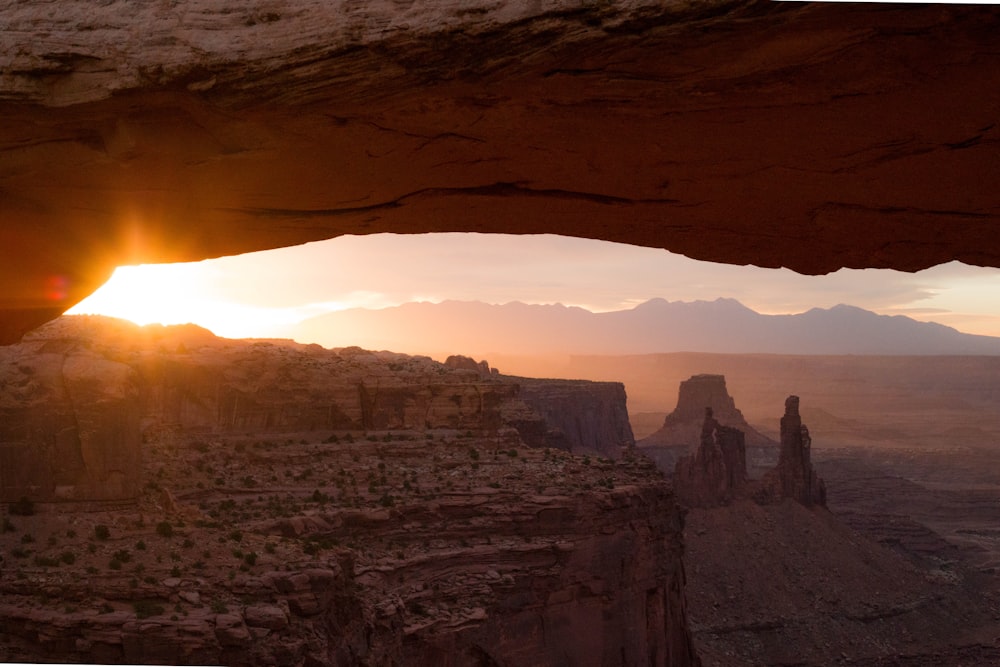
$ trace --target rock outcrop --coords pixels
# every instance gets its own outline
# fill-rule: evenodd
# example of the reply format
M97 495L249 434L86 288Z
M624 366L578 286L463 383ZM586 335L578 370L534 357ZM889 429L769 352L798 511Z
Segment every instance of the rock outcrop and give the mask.
M338 442L275 440L252 435L210 444L186 438L151 445L144 462L157 484L171 487L176 504L201 516L181 523L158 506L162 495L148 487L133 510L47 513L15 518L19 530L34 533L38 540L6 558L0 577L0 656L17 661L317 666L322 665L566 665L692 667L699 665L688 630L682 531L684 516L659 472L644 459L593 460L559 451L518 447L497 451L491 439L451 432L428 440L415 431L397 433L391 442L341 435ZM94 541L96 526L105 526L108 536Z
M679 502L692 507L713 507L727 504L740 495L748 480L746 462L745 437L741 430L721 425L713 416L713 409L707 406L699 446L696 452L677 461L672 480Z
M486 360L482 360L478 362L471 358L463 355L451 355L445 359L444 365L449 368L462 369L473 371L483 379L499 374L499 370L491 368Z
M736 407L735 400L728 392L724 375L712 374L697 374L680 383L676 407L665 419L661 429L641 441L640 446L689 446L699 440L703 425L706 407L711 409L715 420L721 425L742 430L746 443L751 446L772 446L777 444L751 427L746 421L741 411Z
M811 464L811 437L799 414L799 397L790 395L785 402L785 413L781 420L781 442L777 466L766 472L760 480L749 480L747 461L748 441L759 443L770 449L774 442L749 427L726 389L724 376L700 374L681 383L677 408L666 417L664 427L638 444L638 449L654 461L659 468L672 477L678 498L688 506L705 508L726 505L739 498L753 497L758 503L767 504L790 498L808 507L815 505L826 506L826 488ZM700 408L701 424L696 439L691 434L698 402L705 404ZM743 428L724 424L716 417L720 413L732 424L742 424ZM698 442L697 448L689 454L693 442Z
M23 497L36 500L85 498L99 500L134 498L141 486L139 425L141 416L141 392L138 374L132 367L80 345L56 340L33 340L17 346L0 347L0 501L11 501Z
M543 419L546 431L527 441L536 446L548 446L579 453L589 453L616 459L635 443L628 417L625 388L621 383L578 380L542 380L519 377L519 398Z
M758 498L763 502L772 502L776 499L791 498L808 507L815 505L826 506L826 490L824 482L819 478L811 463L811 439L808 429L802 422L799 412L799 397L794 395L787 398L785 404L785 413L781 420L781 450L777 467L766 474L762 480Z
M621 383L522 379L501 376L483 362L453 356L445 365L428 358L350 348L331 350L284 341L243 341L222 339L196 327L142 327L106 318L70 317L55 321L34 333L21 345L0 348L0 362L6 370L0 385L0 498L13 502L23 495L36 500L131 498L143 483L139 471L141 441L167 441L195 434L205 438L245 433L315 432L347 429L370 431L449 429L474 432L501 444L556 448L614 458L633 441Z
M764 458L773 451L777 443L761 434L748 424L727 390L725 376L720 374L696 374L680 383L676 407L664 420L664 424L660 429L637 442L637 447L655 462L665 474L673 474L680 458L693 453L703 439L706 408L711 410L713 419L718 426L740 431L744 449L756 454L752 459ZM746 472L746 463L741 467Z
M569 0L448 2L365 0L338 3L274 0L239 9L222 0L127 3L23 1L5 3L0 11L0 155L0 246L0 342L10 343L96 289L118 264L187 261L314 241L350 233L450 231L565 234L661 247L702 259L824 273L846 266L915 270L954 260L1000 266L996 244L983 242L998 222L998 178L996 104L1000 12L989 6L876 6L859 3L659 2L628 0L583 3Z

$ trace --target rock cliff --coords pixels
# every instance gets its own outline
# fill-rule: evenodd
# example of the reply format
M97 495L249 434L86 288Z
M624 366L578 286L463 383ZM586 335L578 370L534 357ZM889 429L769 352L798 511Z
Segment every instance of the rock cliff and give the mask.
M699 448L693 454L677 460L672 480L679 501L690 507L713 507L727 504L740 495L748 480L744 434L739 429L723 426L714 419L712 408L706 407Z
M369 431L449 429L467 431L511 445L525 444L617 457L622 447L632 444L623 386L615 383L515 379L497 374L485 363L454 357L444 365L428 358L350 348L333 350L281 341L241 341L221 339L195 327L140 327L103 318L62 318L36 332L20 345L0 349L0 361L7 369L0 386L0 406L4 417L0 440L0 498L15 500L23 495L39 500L57 498L100 499L133 497L141 484L139 472L140 442L175 438L196 433L204 437L249 433L328 431L342 429Z
M136 504L118 511L91 507L87 513L43 505L33 517L14 517L17 531L36 536L31 543L3 538L5 566L0 572L0 652L6 659L115 663L337 665L573 665L691 667L700 664L687 629L681 512L657 469L641 458L591 459L556 450L495 446L495 441L452 429L433 432L399 431L376 438L345 430L325 439L246 435L224 439L178 438L150 443L143 457L149 480Z
M83 497L102 500L133 498L141 486L139 436L141 393L138 375L132 367L76 344L54 340L34 340L18 346L0 347L0 500L15 500L21 497L44 499Z
M576 452L596 454L616 459L635 443L627 413L625 388L621 383L578 380L543 380L519 378L519 398L542 417L546 426L546 432L536 443Z
M661 428L639 441L637 445L643 453L653 459L666 474L673 474L680 458L693 453L703 439L706 409L710 409L717 425L723 429L738 429L742 435L744 450L749 449L755 460L772 456L777 443L760 433L747 423L741 411L736 407L735 400L728 391L724 374L697 374L681 382L675 409L667 415ZM742 467L746 472L746 463Z
M689 446L699 441L705 415L706 408L711 408L714 418L720 425L740 429L744 433L746 444L753 446L773 446L777 444L751 427L746 421L742 413L736 406L735 400L728 392L724 375L712 374L697 374L680 383L676 407L665 419L661 429L641 441L640 446Z

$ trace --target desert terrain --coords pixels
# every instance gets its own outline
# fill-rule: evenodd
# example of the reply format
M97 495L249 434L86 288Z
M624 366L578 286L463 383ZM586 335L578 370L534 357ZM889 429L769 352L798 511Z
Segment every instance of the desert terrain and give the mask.
M834 665L914 666L1000 664L999 474L993 359L929 358L915 368L899 358L672 355L658 360L590 360L589 380L534 380L503 375L485 363L458 356L446 361L352 348L335 350L278 341L228 341L193 327L137 328L97 317L55 323L4 354L2 469L5 496L0 573L3 660L258 665ZM713 507L683 506L667 465L646 456L644 442L678 403L678 384L689 370L726 374L729 408L716 411L719 422L745 415L747 494L735 493ZM761 492L778 461L792 391L801 396L801 421L809 427L814 492L800 498Z
M687 515L685 537L692 630L705 664L1000 665L1000 569L1000 536L996 529L1000 515L1000 374L996 357L902 357L678 354L575 359L581 376L598 378L611 371L626 383L634 432L641 447L678 402L677 385L691 372L724 373L731 395L752 429L775 440L779 439L778 398L793 387L802 397L802 419L812 435L812 461L827 490L827 508L763 507L745 502L721 509L692 509ZM779 447L747 444L747 465L750 478L758 478L777 460ZM665 412L651 411L660 393Z

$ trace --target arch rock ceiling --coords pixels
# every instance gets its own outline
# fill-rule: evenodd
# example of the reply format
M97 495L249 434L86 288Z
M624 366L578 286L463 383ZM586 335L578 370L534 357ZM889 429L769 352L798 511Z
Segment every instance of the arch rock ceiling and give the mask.
M912 271L952 259L1000 267L1000 12L989 6L760 3L571 2L567 0L438 2L415 0L267 1L239 6L220 0L180 0L152 3L29 0L0 6L0 248L0 342L9 342L85 297L119 264L192 260L301 243L350 233L460 231L564 234L666 248L695 258L823 273L842 267L890 267Z

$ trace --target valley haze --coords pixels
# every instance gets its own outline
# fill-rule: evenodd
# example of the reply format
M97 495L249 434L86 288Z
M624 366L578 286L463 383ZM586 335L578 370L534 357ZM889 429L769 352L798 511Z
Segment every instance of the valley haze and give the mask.
M531 305L518 302L495 305L474 301L415 302L382 309L349 309L318 316L286 328L283 334L300 342L313 342L329 347L357 344L370 348L432 355L459 351L496 360L509 355L561 357L574 354L638 354L672 352L895 355L1000 355L1000 338L968 334L940 324L916 321L910 317L881 315L846 304L792 315L769 315L758 313L733 299L721 298L711 301L681 302L654 298L631 309L599 313L559 304Z

